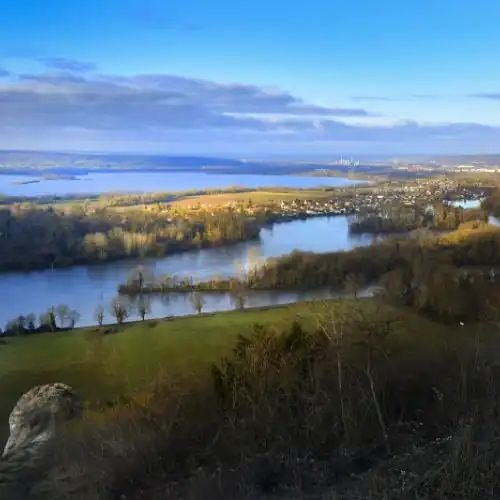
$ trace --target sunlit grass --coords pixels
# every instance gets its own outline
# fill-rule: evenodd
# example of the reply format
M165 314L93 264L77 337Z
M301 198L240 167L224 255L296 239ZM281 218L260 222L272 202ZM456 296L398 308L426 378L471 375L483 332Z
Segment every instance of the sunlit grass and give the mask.
M187 196L171 203L175 207L192 207L197 205L204 206L217 206L229 203L244 203L250 201L254 204L278 203L281 201L288 201L296 199L319 199L332 197L330 193L318 189L314 190L300 190L259 190L244 192L231 192L216 194L211 194L192 196Z

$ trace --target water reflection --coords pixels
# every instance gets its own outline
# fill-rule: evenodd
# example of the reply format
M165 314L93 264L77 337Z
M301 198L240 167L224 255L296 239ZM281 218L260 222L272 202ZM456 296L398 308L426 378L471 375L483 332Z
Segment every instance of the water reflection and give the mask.
M259 239L230 246L192 251L160 258L140 260L134 259L84 266L75 266L63 269L5 273L0 275L0 325L21 314L34 313L38 315L54 305L65 304L81 313L80 325L94 324L93 314L98 304L102 304L107 311L109 302L116 294L118 285L124 282L132 269L140 264L150 267L155 274L169 274L181 277L192 277L197 280L218 276L232 276L242 268L246 269L268 258L288 253L294 250L321 252L344 250L372 243L372 235L349 235L348 218L343 216L331 217L321 217L276 224L270 228L262 228ZM155 297L152 304L152 316L159 317L193 313L192 306L186 294ZM311 299L320 292L291 293L287 292L260 292L249 296L248 306L257 306L285 303L300 300ZM228 294L210 294L206 299L206 311L231 309L233 305Z
M322 300L343 296L341 292L324 289L317 290L291 291L247 291L245 307L253 307L274 306L309 300ZM151 296L151 313L147 317L163 317L189 315L195 313L191 300L190 293L169 293L160 295ZM236 308L230 294L222 292L202 293L203 299L203 312L228 311ZM132 313L129 319L134 320L140 319L137 313L137 306L138 298L130 300L130 306ZM367 296L373 293L374 288L366 288L359 296ZM108 321L112 319L108 316Z

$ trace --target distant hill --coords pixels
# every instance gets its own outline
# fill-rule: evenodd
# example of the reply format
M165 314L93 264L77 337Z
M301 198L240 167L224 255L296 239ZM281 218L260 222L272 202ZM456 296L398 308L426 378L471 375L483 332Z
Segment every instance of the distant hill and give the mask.
M239 160L222 158L181 156L163 156L115 154L71 153L24 151L0 151L0 170L18 171L25 170L58 171L71 169L73 173L77 170L83 171L117 169L123 170L140 169L170 169L181 170L214 166L229 167L236 167L244 163Z
M204 171L224 173L259 174L288 174L308 172L329 166L340 172L347 172L350 167L339 165L334 165L329 162L311 161L257 160L236 159L198 156L142 155L134 154L111 154L25 151L0 151L0 173L23 174L37 175L44 174L70 175L83 174L90 172L123 171L137 170L146 171Z

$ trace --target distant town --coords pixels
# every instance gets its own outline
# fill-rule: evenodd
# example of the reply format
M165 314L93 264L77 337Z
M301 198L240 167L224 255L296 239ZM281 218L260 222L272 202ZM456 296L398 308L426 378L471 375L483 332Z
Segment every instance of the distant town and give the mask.
M479 201L487 197L490 189L481 186L475 187L460 185L456 180L443 177L433 177L404 183L392 181L380 183L372 186L366 185L335 190L335 196L327 191L319 191L317 196L313 198L300 198L286 199L270 202L263 206L233 200L220 205L220 209L236 209L251 216L260 213L263 209L267 213L273 213L283 218L291 218L321 215L353 215L361 212L378 213L384 208L391 206L421 206L438 202L450 203L475 200ZM215 213L214 207L197 200L187 207L191 209L211 210Z

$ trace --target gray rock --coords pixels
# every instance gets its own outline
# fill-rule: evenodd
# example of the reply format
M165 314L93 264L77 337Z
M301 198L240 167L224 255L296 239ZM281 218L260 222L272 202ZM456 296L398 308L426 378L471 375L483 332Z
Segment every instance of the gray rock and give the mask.
M4 450L0 460L0 498L19 498L26 497L30 484L30 479L34 477L42 462L49 445L56 435L58 424L75 417L80 413L82 408L80 399L72 388L62 383L55 383L35 387L23 395L18 401L11 413L9 418L10 434Z

